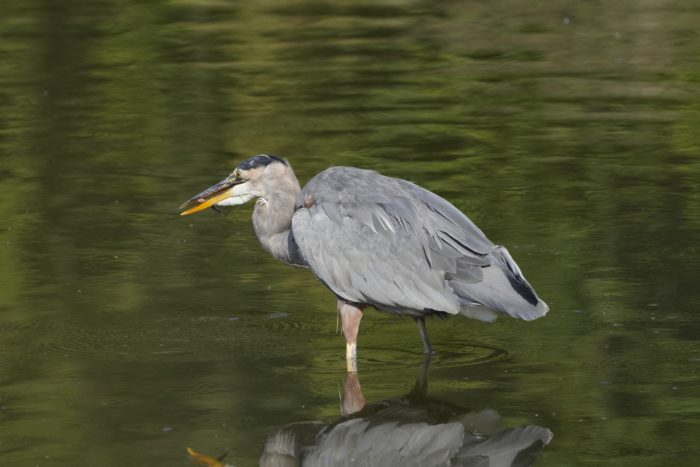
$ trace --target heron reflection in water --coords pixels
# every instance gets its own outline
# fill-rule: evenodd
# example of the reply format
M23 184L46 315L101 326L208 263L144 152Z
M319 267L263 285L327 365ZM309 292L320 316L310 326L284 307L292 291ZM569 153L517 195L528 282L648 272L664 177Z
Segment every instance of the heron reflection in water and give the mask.
M436 467L440 466L485 467L521 467L533 465L545 446L552 440L553 434L549 429L534 425L526 425L514 428L504 428L498 413L491 409L471 411L450 403L428 397L427 371L429 360L428 356L415 386L407 395L366 404L357 373L349 372L346 377L341 402L341 417L333 422L311 421L295 422L273 430L268 436L259 460L260 467L290 467L297 466L312 467L329 466ZM202 465L221 467L228 464L202 462Z
M260 467L374 466L429 467L445 466L494 467L528 466L533 464L544 447L551 441L553 434L549 429L534 425L528 425L510 429L502 427L500 415L493 410L468 411L451 403L430 398L427 394L428 384L427 374L430 357L427 355L420 375L413 389L405 396L366 404L356 372L347 373L341 401L341 418L329 425L317 421L293 423L275 430L269 435L259 462Z
M346 341L347 371L356 371L356 347L361 318L367 306L412 317L417 322L426 354L432 352L424 318L433 315L444 317L458 314L484 321L493 321L499 313L526 320L533 320L546 314L549 308L537 295L506 248L492 243L468 217L443 198L408 181L384 176L374 171L348 167L332 167L316 175L302 189L288 161L269 155L257 155L241 163L228 177L181 205L181 215L188 215L209 207L240 205L256 199L253 214L254 230L263 247L275 257L289 264L308 268L337 296L337 307Z

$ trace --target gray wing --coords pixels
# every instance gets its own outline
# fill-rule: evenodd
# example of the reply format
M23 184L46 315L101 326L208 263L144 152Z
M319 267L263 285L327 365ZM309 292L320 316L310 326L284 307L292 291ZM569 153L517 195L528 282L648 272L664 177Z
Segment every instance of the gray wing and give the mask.
M336 295L353 302L367 303L382 309L403 312L441 311L453 314L460 312L479 319L492 319L494 315L474 313L469 307L480 305L526 319L533 319L543 314L539 300L506 250L490 242L477 226L455 207L435 194L407 181L383 176L376 172L346 167L335 167L322 172L312 179L301 192L292 221L293 235L302 255L313 271Z

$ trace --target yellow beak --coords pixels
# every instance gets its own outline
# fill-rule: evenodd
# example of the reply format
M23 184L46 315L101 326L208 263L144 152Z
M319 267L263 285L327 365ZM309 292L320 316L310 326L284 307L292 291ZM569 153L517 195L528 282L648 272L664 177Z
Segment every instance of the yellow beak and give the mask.
M221 201L230 197L231 195L230 190L237 182L226 179L211 187L182 204L178 209L182 211L179 215L183 216L195 213L203 210L216 204Z

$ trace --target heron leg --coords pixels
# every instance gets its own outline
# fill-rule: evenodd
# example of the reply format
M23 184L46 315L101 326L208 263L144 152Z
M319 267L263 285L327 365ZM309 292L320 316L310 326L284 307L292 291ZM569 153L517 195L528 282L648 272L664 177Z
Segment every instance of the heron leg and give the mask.
M342 328L346 341L346 359L348 372L357 372L357 366L356 362L357 354L357 338L362 317L362 309L354 305L338 299L338 310L341 320Z
M346 416L351 415L363 409L366 403L366 401L359 381L358 372L349 372L346 376L343 387L343 393L341 397L341 415Z
M424 347L424 353L427 355L431 355L435 353L432 348L429 338L425 320L425 317L414 318L418 325L420 333Z

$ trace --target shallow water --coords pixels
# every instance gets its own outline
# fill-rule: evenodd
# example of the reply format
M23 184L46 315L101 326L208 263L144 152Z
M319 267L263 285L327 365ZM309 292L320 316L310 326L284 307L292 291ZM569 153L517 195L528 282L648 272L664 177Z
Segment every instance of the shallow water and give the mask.
M546 318L528 323L504 318L491 325L464 319L432 320L428 325L437 352L429 367L426 420L446 410L453 414L499 414L498 430L538 427L553 432L553 440L530 450L538 466L585 465L697 465L700 460L700 325L698 320L700 215L700 8L694 1L530 2L253 2L197 1L147 2L27 0L0 4L0 363L0 465L189 465L187 446L239 466L257 464L270 433L296 422L340 423L345 380L344 341L335 331L335 299L309 272L290 268L265 255L251 231L249 207L180 218L176 206L223 176L247 156L265 151L289 158L302 182L329 165L361 166L412 180L442 195L469 214L493 241L506 245L552 310ZM407 396L422 371L422 348L414 322L370 310L363 321L359 344L359 381L369 409Z

